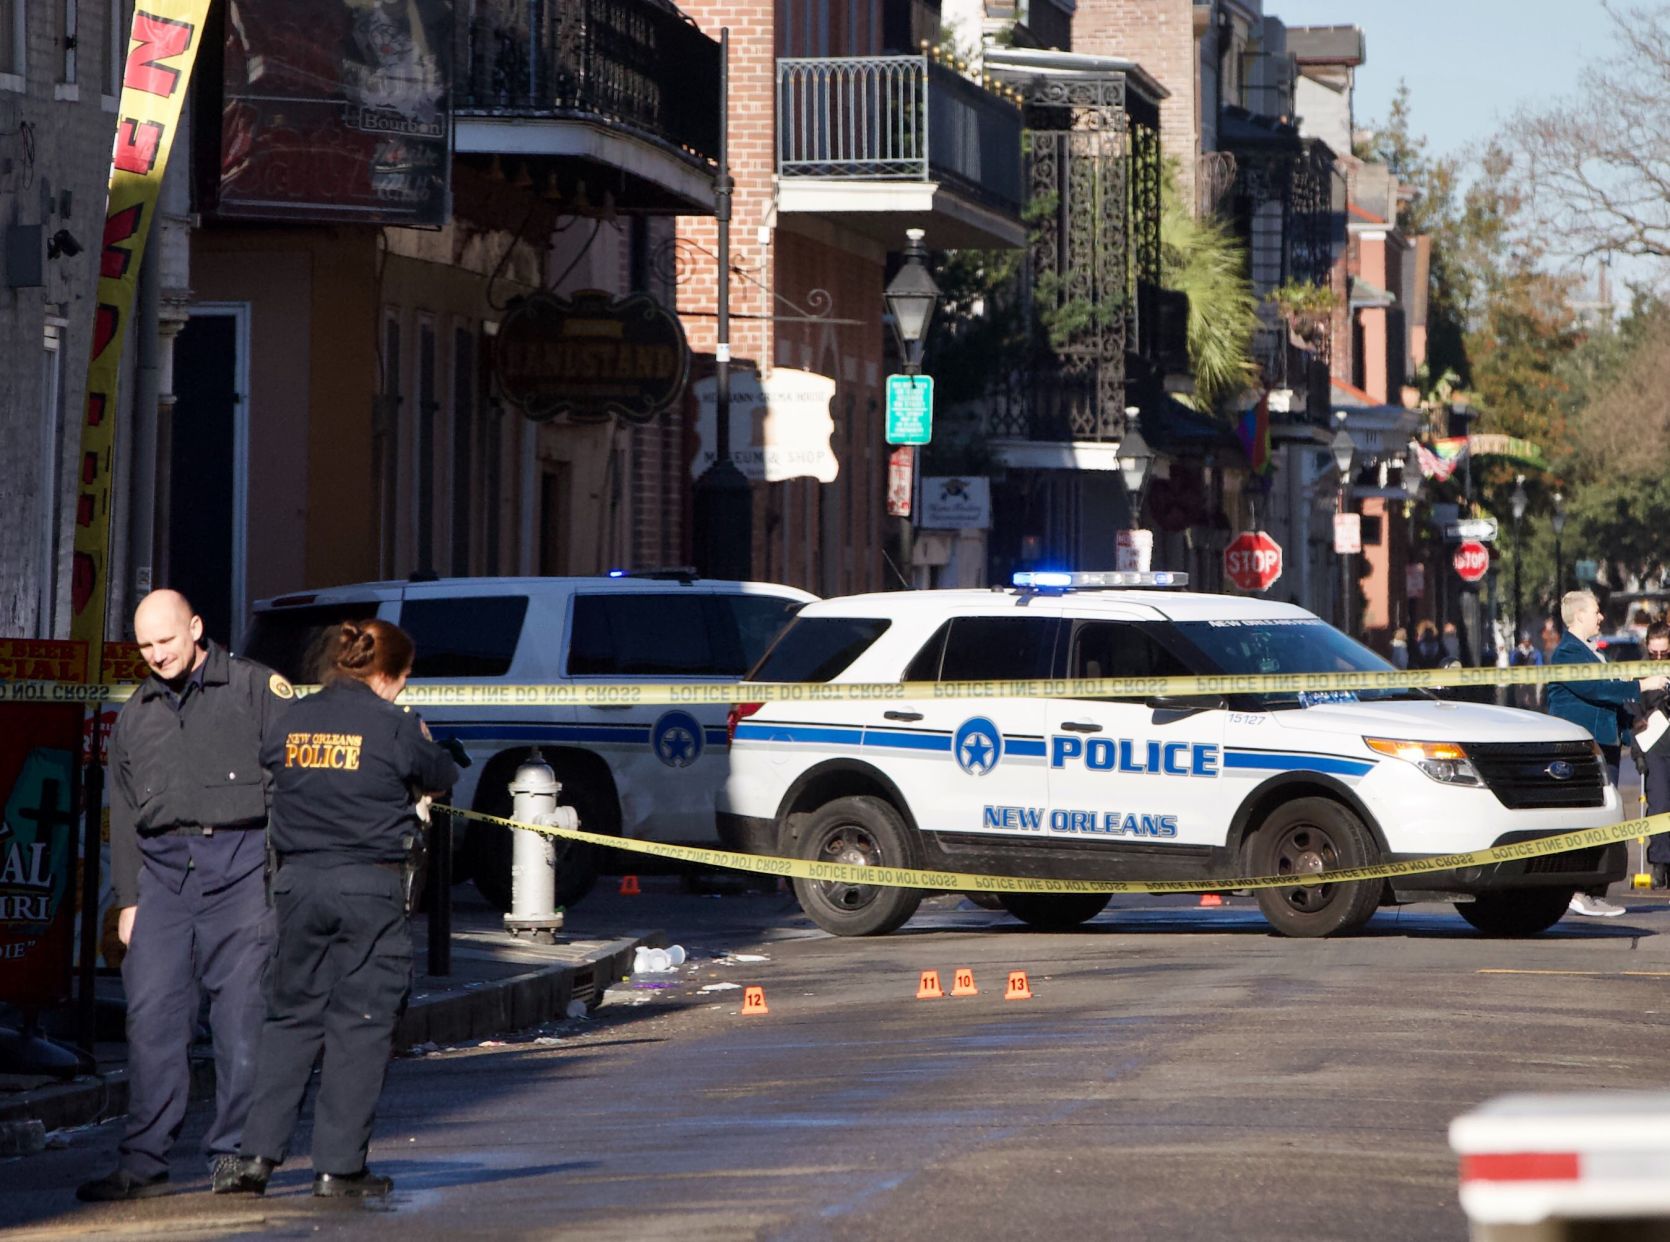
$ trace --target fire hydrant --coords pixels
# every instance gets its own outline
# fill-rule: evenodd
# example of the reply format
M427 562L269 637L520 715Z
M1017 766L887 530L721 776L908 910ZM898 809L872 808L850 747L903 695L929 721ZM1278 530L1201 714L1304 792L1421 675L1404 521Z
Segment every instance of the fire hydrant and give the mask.
M525 829L513 829L512 882L512 908L504 917L505 930L511 935L554 944L556 932L563 928L564 915L554 909L556 840L548 835ZM581 826L575 808L556 805L562 785L536 748L517 770L509 788L513 801L512 818L521 822L554 828L577 829Z

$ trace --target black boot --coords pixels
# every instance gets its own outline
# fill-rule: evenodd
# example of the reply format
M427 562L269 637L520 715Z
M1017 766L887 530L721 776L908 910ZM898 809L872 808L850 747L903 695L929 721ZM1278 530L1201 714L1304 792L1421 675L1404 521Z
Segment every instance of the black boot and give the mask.
M314 1180L313 1195L320 1197L376 1197L388 1194L392 1188L392 1179L373 1174L366 1168L354 1174L339 1174L317 1173Z
M84 1202L126 1201L153 1197L170 1193L169 1174L165 1172L144 1179L124 1169L119 1168L103 1177L81 1184L76 1191L77 1199Z
M212 1173L212 1189L214 1194L264 1194L275 1162L262 1157L227 1156L217 1158Z

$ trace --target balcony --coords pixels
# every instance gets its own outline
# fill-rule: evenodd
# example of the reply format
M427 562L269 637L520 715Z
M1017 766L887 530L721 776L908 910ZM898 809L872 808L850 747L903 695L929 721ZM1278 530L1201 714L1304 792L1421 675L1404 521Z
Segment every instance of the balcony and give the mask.
M1026 240L1020 217L1022 201L1021 110L924 55L778 60L778 211L825 216L897 249L907 226L924 228L933 247L1019 248Z
M619 208L642 212L711 214L718 147L720 54L718 42L702 34L678 8L664 0L476 0L470 19L457 22L459 72L455 105L455 151L461 156L519 158L537 184L567 198L577 194L582 183L591 202L610 194Z
M1329 364L1326 357L1315 350L1295 341L1287 326L1255 330L1252 351L1254 361L1271 396L1270 408L1272 425L1302 429L1325 429L1329 424L1330 394Z

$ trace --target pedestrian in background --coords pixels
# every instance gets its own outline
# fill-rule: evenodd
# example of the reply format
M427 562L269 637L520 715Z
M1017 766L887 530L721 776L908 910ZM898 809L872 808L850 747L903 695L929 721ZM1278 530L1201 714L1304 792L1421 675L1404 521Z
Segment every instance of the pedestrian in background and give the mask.
M1510 667L1542 667L1544 662L1542 653L1533 642L1529 631L1520 631L1518 642L1510 655ZM1526 710L1536 710L1539 704L1539 687L1535 685L1517 685L1513 688L1515 705Z
M1415 641L1411 648L1409 657L1410 667L1420 669L1429 669L1441 667L1444 659L1444 651L1439 639L1437 628L1431 619L1423 619L1417 623Z
M1644 691L1641 696L1641 714L1631 735L1632 756L1642 777L1647 816L1670 813L1670 733L1663 734L1654 745L1644 747L1641 734L1655 715L1670 715L1670 689ZM1649 836L1646 857L1655 888L1670 887L1670 832L1661 832ZM1648 626L1644 642L1645 659L1657 661L1670 660L1670 623L1655 621Z
M1546 708L1550 714L1576 723L1587 729L1602 749L1610 779L1615 786L1618 782L1621 747L1620 723L1633 717L1643 693L1662 690L1669 684L1662 674L1636 680L1604 679L1549 683ZM1561 599L1561 613L1568 630L1555 650L1551 664L1605 664L1604 658L1593 646L1601 630L1601 611L1596 597L1587 590L1569 592ZM1604 888L1574 894L1569 907L1572 913L1594 917L1616 917L1624 912L1623 907L1606 900Z
M411 988L411 945L407 926L405 866L421 830L415 804L424 794L442 792L456 781L457 767L415 715L394 705L414 665L414 646L406 632L383 620L342 624L325 689L291 706L264 754L275 779L272 837L279 864L273 887L280 926L268 984L268 1009L260 1040L260 1068L235 1178L216 1192L264 1193L272 1168L284 1162L314 1064L323 1052L312 1145L313 1194L327 1198L386 1195L393 1181L369 1172L366 1155L397 1021Z
M82 1201L129 1200L167 1192L170 1153L183 1125L190 1085L189 1052L199 1013L200 989L209 997L216 1066L216 1113L203 1142L217 1184L233 1167L254 1077L255 1047L262 1017L261 978L275 931L263 883L269 786L261 762L262 742L293 690L284 678L205 639L203 623L181 593L158 589L142 599L134 615L134 635L151 674L122 708L111 733L109 758L111 867L119 939L127 948L121 964L129 1051L127 1121L115 1171L77 1188Z
M1410 658L1407 631L1405 627L1399 626L1394 631L1390 644L1390 661L1396 669L1407 670L1410 666Z

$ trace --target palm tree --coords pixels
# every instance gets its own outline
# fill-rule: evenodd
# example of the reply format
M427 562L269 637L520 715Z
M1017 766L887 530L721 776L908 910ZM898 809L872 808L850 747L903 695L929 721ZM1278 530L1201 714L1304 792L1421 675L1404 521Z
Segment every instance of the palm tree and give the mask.
M1250 353L1257 322L1257 299L1247 275L1247 251L1222 220L1212 215L1194 216L1182 200L1177 184L1174 165L1168 165L1162 193L1161 238L1162 286L1188 295L1187 351L1196 383L1191 403L1204 412L1254 385L1257 373Z

